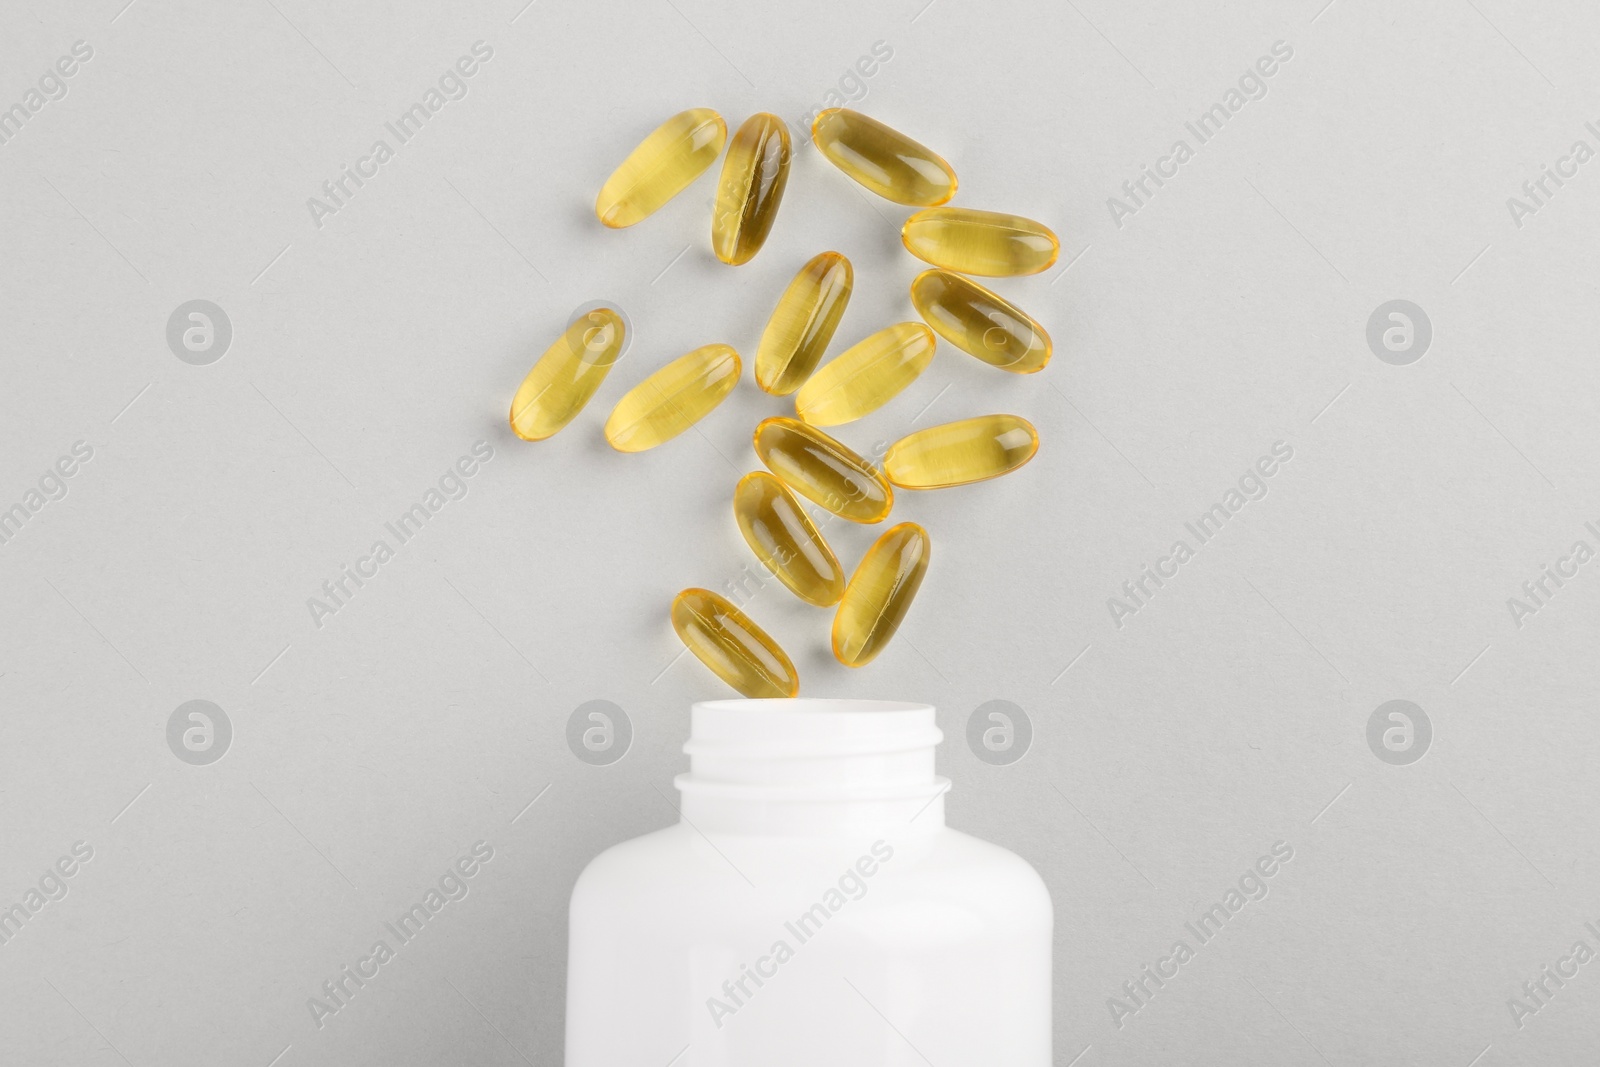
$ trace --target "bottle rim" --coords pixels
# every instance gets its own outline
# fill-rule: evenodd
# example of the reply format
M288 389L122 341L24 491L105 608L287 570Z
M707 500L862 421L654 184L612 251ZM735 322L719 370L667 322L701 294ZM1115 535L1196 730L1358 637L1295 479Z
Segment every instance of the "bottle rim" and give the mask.
M883 700L812 698L753 698L697 702L692 705L690 736L681 749L688 756L769 762L896 755L935 748L945 737L936 724L934 706L921 703Z
M754 714L789 714L810 716L828 714L855 716L869 714L903 712L934 712L934 706L925 703L861 698L734 698L695 702L691 706L691 710L730 711Z
M690 769L673 782L681 793L730 802L785 803L865 803L930 800L948 790L951 783L935 774L935 749L945 736L937 726L934 706L913 702L855 699L792 698L721 700L693 704L690 737L682 749L690 758Z
M710 781L695 778L691 772L684 772L674 777L673 786L682 794L734 800L757 801L767 804L797 804L830 805L901 801L924 799L929 802L950 790L953 782L946 776L935 776L928 782L878 785L859 784L842 787L821 788L809 785L776 786Z

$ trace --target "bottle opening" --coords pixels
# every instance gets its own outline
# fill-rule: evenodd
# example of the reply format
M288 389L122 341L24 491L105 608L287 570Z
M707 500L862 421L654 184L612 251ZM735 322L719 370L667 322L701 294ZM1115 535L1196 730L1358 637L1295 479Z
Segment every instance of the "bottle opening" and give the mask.
M846 715L880 712L933 712L933 706L920 703L870 699L787 698L783 699L733 699L699 702L693 705L693 710L726 711L761 714L766 713L817 714L828 713Z
M935 775L935 750L942 738L932 705L895 701L811 698L726 700L697 703L692 707L690 740L683 747L690 760L690 771L675 780L683 795L686 818L746 815L785 822L782 809L830 808L854 822L874 811L899 815L906 805L918 811L949 788L948 780Z

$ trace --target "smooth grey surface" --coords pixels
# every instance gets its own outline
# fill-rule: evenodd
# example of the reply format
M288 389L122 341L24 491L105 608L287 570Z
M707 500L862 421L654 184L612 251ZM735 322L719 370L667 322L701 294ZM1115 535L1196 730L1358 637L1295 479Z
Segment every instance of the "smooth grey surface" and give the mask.
M1594 681L1600 562L1586 562L1537 606L1522 590L1581 541L1598 550L1596 160L1534 204L1520 188L1600 134L1593 8L1483 0L1182 5L1077 3L732 4L705 0L428 4L113 1L4 6L0 106L19 100L81 39L94 53L0 150L0 507L11 507L81 441L93 454L0 550L0 907L64 884L0 951L0 1062L7 1064L545 1064L560 1062L566 897L582 863L607 845L668 823L690 701L730 694L677 645L665 609L678 588L745 581L740 599L793 652L809 694L919 699L939 706L952 824L1015 849L1040 868L1058 907L1057 1064L1550 1065L1586 1063L1600 1040L1600 962L1589 962L1518 1021L1508 1002L1580 940L1600 952L1600 815ZM757 580L727 506L757 419L787 408L746 384L695 432L643 456L614 455L599 435L608 406L646 371L699 344L725 340L750 360L770 305L804 259L827 247L850 255L858 277L841 344L910 315L899 207L871 198L803 146L768 247L736 271L708 251L713 173L636 229L606 232L590 209L599 183L637 140L678 108L713 105L734 124L763 108L797 123L838 91L944 153L962 178L957 204L1037 216L1062 235L1062 261L1047 274L995 284L1053 332L1056 360L1037 377L1001 375L946 346L907 393L840 436L865 451L916 427L999 409L1030 417L1044 440L1037 460L1006 480L901 500L934 539L932 570L900 637L869 669L848 673L827 654L828 616ZM598 299L620 304L637 336L590 410L549 443L516 442L504 423L512 390L575 309ZM1295 856L1120 1028L1108 1003L1281 840ZM319 1028L307 1002L445 877L467 889ZM1369 747L1368 719L1389 700L1413 701L1431 722L1431 748L1405 766ZM227 351L206 366L169 348L168 318L189 300L213 301L232 325ZM967 748L969 718L995 699L1025 710L1032 750L1000 766ZM622 759L598 766L569 744L569 716L597 699L625 709L632 739ZM405 145L384 130L481 39L494 54ZM1396 299L1423 309L1432 341L1411 363L1369 348L1368 318ZM1280 40L1294 53L1205 145L1185 129ZM492 455L405 545L385 531L480 442ZM1279 443L1293 454L1205 545L1185 531ZM383 136L395 154L319 228L306 202ZM307 602L382 537L395 556L319 627ZM178 755L193 720L168 721L195 699L224 709L232 746L208 765ZM1107 602L1181 538L1194 555L1119 627ZM1130 214L1107 204L1182 137L1195 154ZM874 534L836 521L826 531L851 566ZM494 851L468 878L449 874L480 840ZM893 54L866 79L848 73L879 42Z

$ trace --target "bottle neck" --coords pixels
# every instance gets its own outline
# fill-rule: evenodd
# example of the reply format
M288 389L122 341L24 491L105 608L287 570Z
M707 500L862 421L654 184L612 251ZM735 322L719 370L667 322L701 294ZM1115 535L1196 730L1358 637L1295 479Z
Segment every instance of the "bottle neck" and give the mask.
M700 832L786 836L824 836L890 832L903 836L937 832L944 827L944 797L950 782L934 773L934 749L942 738L931 706L882 701L786 699L782 700L734 700L699 703L692 708L691 737L683 749L690 756L690 770L675 780L682 795L681 818Z

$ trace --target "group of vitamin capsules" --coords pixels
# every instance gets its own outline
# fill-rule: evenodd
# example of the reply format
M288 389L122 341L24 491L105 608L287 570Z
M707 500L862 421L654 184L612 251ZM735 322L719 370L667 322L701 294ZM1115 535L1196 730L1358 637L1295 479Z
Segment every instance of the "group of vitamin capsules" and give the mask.
M747 473L734 490L734 511L741 533L760 561L802 600L820 607L837 606L832 629L832 650L840 663L858 668L875 658L895 634L923 580L931 552L927 531L912 521L892 526L871 546L847 583L837 557L794 494L854 523L877 524L890 515L894 487L920 490L962 485L1006 474L1028 462L1038 449L1037 434L1028 420L1007 413L978 416L915 432L891 445L880 469L820 429L857 420L887 403L928 368L938 336L987 364L1018 374L1038 372L1051 359L1051 340L1035 320L966 275L1010 276L1040 273L1056 261L1060 245L1049 227L1011 214L942 206L956 194L957 177L945 159L893 129L850 109L830 109L816 117L811 137L824 156L866 189L896 203L919 207L901 229L905 248L933 266L911 282L910 298L924 322L902 322L873 333L818 369L853 291L853 266L839 252L822 252L803 265L776 305L756 350L755 381L769 395L794 395L795 417L768 417L754 429L754 450L770 472ZM648 450L685 431L725 400L742 375L741 357L727 344L708 344L672 361L629 390L615 405L603 429L608 442L621 453ZM742 265L758 254L770 231L787 182L792 146L783 120L765 112L749 118L736 132L723 164L712 220L712 249L725 264ZM716 161L726 142L726 124L712 109L692 109L673 116L643 140L605 182L594 207L601 223L614 229L646 219ZM623 350L625 323L615 310L602 308L580 317L539 359L514 395L510 426L524 440L543 440L565 427L592 397ZM727 684L747 697L793 697L799 692L798 672L782 648L729 600L707 589L689 588L675 596L671 623L686 646Z

